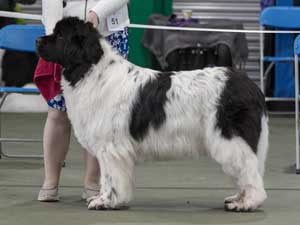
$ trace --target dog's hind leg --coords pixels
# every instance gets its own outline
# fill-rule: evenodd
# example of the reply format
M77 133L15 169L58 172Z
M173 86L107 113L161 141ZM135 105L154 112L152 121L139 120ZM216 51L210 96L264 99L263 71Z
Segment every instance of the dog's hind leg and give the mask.
M111 143L97 152L97 158L99 162L100 166L101 173L100 184L101 185L100 194L89 199L88 200L88 209L104 210L107 209L120 209L126 207L129 201L131 200L134 186L133 172L134 168L134 159L128 150L123 147L125 146L116 146Z
M225 173L234 178L239 189L239 192L234 196L225 199L225 209L231 211L252 211L258 208L263 203L267 196L265 191L262 177L259 171L258 159L256 155L245 141L240 137L234 137L230 139L223 138L220 133L216 131L209 139L208 151L213 159L220 163Z

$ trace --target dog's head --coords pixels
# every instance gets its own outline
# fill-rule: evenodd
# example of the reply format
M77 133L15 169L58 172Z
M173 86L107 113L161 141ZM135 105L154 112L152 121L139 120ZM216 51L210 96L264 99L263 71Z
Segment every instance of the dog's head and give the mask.
M70 68L77 67L81 65L87 65L96 64L100 59L103 54L103 51L99 41L100 35L91 23L82 21L76 17L69 17L61 20L55 26L53 34L42 37L36 40L36 45L37 51L40 57L48 61L57 63L61 65L66 68Z

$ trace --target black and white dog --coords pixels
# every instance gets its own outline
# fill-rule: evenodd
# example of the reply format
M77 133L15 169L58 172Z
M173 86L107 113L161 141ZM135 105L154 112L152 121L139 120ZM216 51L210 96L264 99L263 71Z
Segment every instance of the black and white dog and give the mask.
M65 97L69 118L73 126L75 134L82 146L87 149L98 159L101 170L101 187L100 194L89 200L88 209L110 209L122 207L131 200L134 186L134 170L135 162L140 158L151 157L155 159L163 159L191 157L197 157L201 151L205 150L211 157L221 165L225 173L234 178L239 189L237 194L225 199L225 209L233 211L251 211L259 207L267 197L263 183L264 163L266 158L268 146L268 120L265 107L264 97L256 85L245 75L228 68L209 68L202 70L174 72L161 72L136 66L119 56L90 24L73 17L62 19L57 23L53 34L37 39L37 49L40 56L46 60L58 63L64 67L63 76L61 83Z

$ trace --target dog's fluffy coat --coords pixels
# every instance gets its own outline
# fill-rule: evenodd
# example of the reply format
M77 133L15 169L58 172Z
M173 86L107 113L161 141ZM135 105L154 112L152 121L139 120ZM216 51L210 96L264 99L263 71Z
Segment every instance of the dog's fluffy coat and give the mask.
M40 55L46 60L56 62L64 66L62 86L66 101L67 111L73 126L75 134L82 146L90 151L99 161L101 172L100 182L101 186L100 195L92 198L88 204L88 209L116 208L126 205L131 199L134 186L134 180L133 173L136 160L142 157L152 157L158 159L193 157L198 156L200 151L204 150L216 161L221 165L225 173L234 178L239 189L236 195L225 199L225 207L229 210L244 211L253 210L260 206L266 198L263 181L264 165L268 147L268 126L264 98L257 86L244 75L228 68L209 68L202 70L174 72L165 73L139 67L130 63L114 52L111 48L90 24L73 17L64 19L57 24L53 34L42 38L37 41L37 48Z

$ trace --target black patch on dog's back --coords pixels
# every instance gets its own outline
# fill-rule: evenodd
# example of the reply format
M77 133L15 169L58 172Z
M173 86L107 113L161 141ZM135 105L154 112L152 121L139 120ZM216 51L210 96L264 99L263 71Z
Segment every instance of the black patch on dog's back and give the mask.
M167 100L167 96L166 95L171 86L171 76L175 73L169 72L161 73L157 73L156 79L149 79L140 89L138 93L137 100L133 105L131 113L130 129L130 133L134 139L140 141L144 138L148 131L150 125L155 129L159 129L166 119L166 114L164 110L164 106Z
M224 89L219 101L219 104L217 108L217 122L216 127L220 129L224 138L229 139L235 136L243 138L256 154L257 151L257 147L261 131L261 119L263 114L266 114L266 110L264 97L259 88L248 78L246 74L240 73L229 69L226 74L228 78Z

